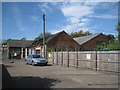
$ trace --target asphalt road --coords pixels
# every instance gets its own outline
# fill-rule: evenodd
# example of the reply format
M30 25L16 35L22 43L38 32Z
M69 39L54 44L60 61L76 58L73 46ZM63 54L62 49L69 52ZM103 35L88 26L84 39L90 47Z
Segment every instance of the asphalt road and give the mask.
M68 67L57 65L48 64L48 66L40 65L39 66L25 65L25 64L24 60L20 60L14 60L14 63L11 63L12 60L3 60L3 62L4 66L5 66L3 70L5 72L2 74L9 74L8 76L4 75L3 76L4 78L8 77L12 78L12 80L11 82L15 82L10 86L13 88L118 88L118 73L112 72L101 71L97 71L89 69L77 68L72 67ZM4 80L4 88L7 87L8 84L6 84L6 79L2 79ZM8 83L10 84L12 83ZM5 76L7 77L4 77Z

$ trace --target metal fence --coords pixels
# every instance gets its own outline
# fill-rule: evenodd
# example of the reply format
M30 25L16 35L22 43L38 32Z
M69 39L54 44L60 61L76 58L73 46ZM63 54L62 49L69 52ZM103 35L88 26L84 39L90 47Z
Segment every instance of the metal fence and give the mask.
M49 62L53 62L51 63L63 66L73 66L79 68L88 68L98 70L112 71L116 72L120 71L118 69L120 57L120 51L80 51L78 52L56 52L48 53L48 58Z

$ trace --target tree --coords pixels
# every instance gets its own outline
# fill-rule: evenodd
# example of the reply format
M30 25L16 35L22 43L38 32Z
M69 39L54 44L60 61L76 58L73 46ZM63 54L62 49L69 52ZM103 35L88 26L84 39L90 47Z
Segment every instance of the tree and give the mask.
M19 40L26 40L26 38L24 37Z
M70 35L72 38L84 36L90 35L93 34L87 31L85 32L82 30L80 30L76 32L71 32Z
M85 32L85 36L89 35L93 34L87 31Z
M107 35L103 34L109 39L110 43L114 43L114 39L115 39L114 35L111 34Z
M114 43L109 44L107 47L111 50L120 50L119 41L115 39L114 38Z
M104 42L100 43L102 44L95 46L97 47L93 49L95 50L104 50L102 49L107 48L107 44Z
M37 37L33 40L37 40L41 38L40 37Z
M5 40L2 40L2 44L8 45L7 44L7 40L3 39Z
M41 38L43 38L43 34L41 32L40 35L33 40L43 39ZM45 37L48 37L52 35L51 33L47 32L45 33Z
M116 29L114 30L118 31L118 36L119 46L120 44L120 22L119 20L117 27L116 25Z

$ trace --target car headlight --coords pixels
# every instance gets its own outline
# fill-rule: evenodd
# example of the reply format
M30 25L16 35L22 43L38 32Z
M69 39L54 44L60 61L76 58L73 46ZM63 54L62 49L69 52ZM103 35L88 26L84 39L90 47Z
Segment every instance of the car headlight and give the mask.
M39 62L36 60L34 60L34 62Z

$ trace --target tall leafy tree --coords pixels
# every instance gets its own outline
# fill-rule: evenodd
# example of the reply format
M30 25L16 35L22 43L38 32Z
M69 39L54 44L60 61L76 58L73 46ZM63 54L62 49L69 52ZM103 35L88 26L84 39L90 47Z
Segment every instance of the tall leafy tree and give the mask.
M118 36L119 46L120 44L120 22L119 20L117 27L116 25L116 29L114 30L118 31Z
M5 40L2 40L2 44L7 44L7 40L3 39Z
M41 38L43 38L43 34L41 32L40 35L33 40L43 39ZM48 37L52 35L51 33L47 32L45 33L45 37Z
M93 34L87 31L85 32L82 30L78 30L80 31L72 32L71 31L70 35L72 38L84 36L90 35Z
M107 35L103 34L109 39L110 43L114 43L114 39L115 39L114 35L111 34Z
M37 37L33 40L37 40L41 38L40 37Z
M19 40L26 40L26 38L24 37Z

